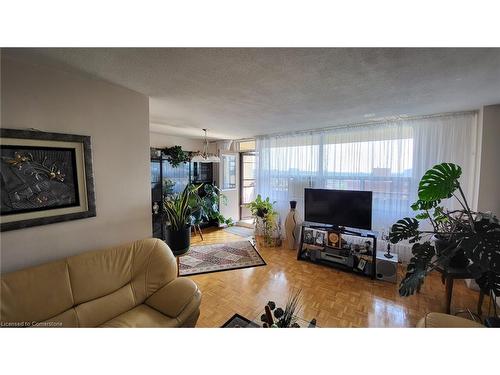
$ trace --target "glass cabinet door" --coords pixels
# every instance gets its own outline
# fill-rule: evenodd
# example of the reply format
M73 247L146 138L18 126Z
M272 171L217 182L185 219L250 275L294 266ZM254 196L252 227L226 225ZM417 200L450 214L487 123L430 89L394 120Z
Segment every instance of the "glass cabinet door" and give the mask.
M163 192L164 196L182 192L189 183L189 163L183 163L177 166L178 167L173 167L167 160L163 160L162 164L163 186Z
M213 163L209 163L191 162L191 183L213 183Z

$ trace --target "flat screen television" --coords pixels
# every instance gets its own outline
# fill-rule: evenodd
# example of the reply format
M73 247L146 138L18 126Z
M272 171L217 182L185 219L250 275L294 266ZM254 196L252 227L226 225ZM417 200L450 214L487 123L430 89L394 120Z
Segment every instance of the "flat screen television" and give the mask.
M360 229L371 230L372 222L372 191L366 191L335 190L323 189L315 189L305 188L305 220L309 222L356 228Z

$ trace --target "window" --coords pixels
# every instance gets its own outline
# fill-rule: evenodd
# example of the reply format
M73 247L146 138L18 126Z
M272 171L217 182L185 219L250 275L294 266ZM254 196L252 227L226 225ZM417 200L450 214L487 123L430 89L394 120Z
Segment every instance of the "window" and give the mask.
M222 189L225 190L236 189L236 155L225 155L223 154L221 158L222 165L223 171L223 180Z
M239 146L239 151L241 152L254 151L256 146L255 140L251 139L253 140L247 140L238 142Z
M397 220L403 217L416 215L409 206L417 199L418 184L423 173L434 165L447 161L461 165L463 173L461 182L469 192L474 187L470 183L474 174L474 137L478 116L474 113L464 113L384 122L373 124L258 137L256 142L257 146L256 193L276 201L276 207L282 217L288 212L290 200L297 200L299 212L303 211L304 188L320 188L346 190L364 190L373 192L373 230L379 231L386 230Z

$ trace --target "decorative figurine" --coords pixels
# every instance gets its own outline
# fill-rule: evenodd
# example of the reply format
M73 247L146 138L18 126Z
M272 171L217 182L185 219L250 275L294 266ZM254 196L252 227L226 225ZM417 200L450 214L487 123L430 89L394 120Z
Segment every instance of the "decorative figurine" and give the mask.
M389 258L393 258L393 256L390 252L390 242L387 242L387 253L384 254L385 257L391 259Z
M393 258L393 256L390 252L390 246L389 235L384 232L386 231L383 231L381 237L383 240L387 242L387 253L384 254L385 257L389 259L392 258Z

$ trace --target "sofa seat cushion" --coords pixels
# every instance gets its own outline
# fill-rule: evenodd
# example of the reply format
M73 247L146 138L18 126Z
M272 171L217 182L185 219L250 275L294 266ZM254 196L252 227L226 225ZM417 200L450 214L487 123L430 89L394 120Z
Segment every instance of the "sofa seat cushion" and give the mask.
M484 328L484 326L474 321L452 315L432 312L425 315L417 324L417 328Z
M178 327L179 323L177 319L169 317L144 304L142 304L116 317L101 325L100 327L115 328L141 328L164 327Z

